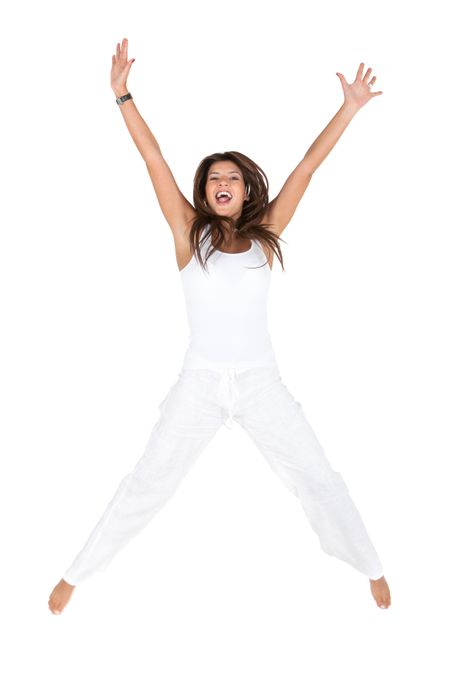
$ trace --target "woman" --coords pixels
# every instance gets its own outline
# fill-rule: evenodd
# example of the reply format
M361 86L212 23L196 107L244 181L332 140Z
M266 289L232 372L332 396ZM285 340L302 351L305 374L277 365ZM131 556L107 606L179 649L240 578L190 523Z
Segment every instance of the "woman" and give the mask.
M191 339L177 380L159 406L160 417L134 470L122 480L108 507L81 550L50 595L49 609L59 615L76 587L96 571L105 570L117 552L142 530L173 494L183 477L223 424L230 428L234 418L248 433L278 476L299 499L323 550L351 565L369 578L371 592L378 606L385 609L391 605L389 587L383 575L381 563L341 475L332 469L301 407L282 382L267 326L266 306L274 254L284 268L278 239L292 217L315 171L336 143L355 113L373 97L382 93L369 90L376 78L370 78L370 67L362 78L364 63L360 64L355 80L350 86L339 72L345 102L286 181L278 196L268 204L268 183L265 173L249 158L238 152L217 153L202 159L194 179L194 207L182 195L152 133L140 115L125 84L134 59L128 61L128 43L125 37L112 57L111 85L128 129L146 165L164 215L173 233L177 260L185 296Z

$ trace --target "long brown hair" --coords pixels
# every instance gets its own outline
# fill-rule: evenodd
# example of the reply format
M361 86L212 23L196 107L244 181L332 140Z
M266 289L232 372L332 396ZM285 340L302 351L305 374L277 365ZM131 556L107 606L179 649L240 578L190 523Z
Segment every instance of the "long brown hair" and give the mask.
M263 241L272 249L279 260L284 272L283 258L278 240L285 241L268 229L270 224L261 224L265 210L268 204L268 180L266 174L255 162L245 155L237 151L227 151L223 153L215 153L206 157L200 162L194 177L193 200L197 215L192 224L189 236L191 249L199 262L203 269L207 271L207 261L214 251L222 245L225 232L223 222L236 229L238 237ZM241 169L249 200L244 202L241 215L236 221L230 216L218 215L207 206L205 199L205 187L209 168L215 161L233 161ZM209 235L207 231L208 223L210 227L211 240L204 261L201 254L201 247Z

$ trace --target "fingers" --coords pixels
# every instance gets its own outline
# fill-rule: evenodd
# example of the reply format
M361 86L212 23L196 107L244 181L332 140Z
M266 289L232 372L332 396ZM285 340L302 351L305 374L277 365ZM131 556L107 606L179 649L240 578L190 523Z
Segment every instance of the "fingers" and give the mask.
M366 72L364 76L365 77L361 77L364 69L364 63L360 63L360 65L357 72L356 79L361 79L362 81L363 82L367 84L368 79L370 75L372 72L372 68L369 67ZM376 78L375 75L370 82L369 84L371 85L375 82Z
M368 84L370 86L372 86L375 82L377 78L374 75ZM377 91L379 92L371 92L372 97L373 96L376 96L382 94L383 92L381 91Z
M372 68L368 68L365 75L362 81L367 83L368 78L372 71Z
M118 59L122 58L125 62L128 60L128 39L123 37L122 44L118 42L116 46L116 58Z
M342 74L338 72L336 74L339 78L344 89L349 86L343 74Z
M359 67L355 81L361 78L361 82L371 87L375 82L377 78L374 75L371 79L369 83L368 81L369 77L372 72L372 68L368 68L363 78L361 77L364 69L364 63L362 62ZM377 92L371 92L372 97L380 95L384 92L379 91Z
M373 69L369 68L368 69L364 77L365 78L362 78L362 74L364 69L364 64L362 61L359 66L356 77L356 80L361 79L365 82L367 82L367 79L372 71L372 70Z

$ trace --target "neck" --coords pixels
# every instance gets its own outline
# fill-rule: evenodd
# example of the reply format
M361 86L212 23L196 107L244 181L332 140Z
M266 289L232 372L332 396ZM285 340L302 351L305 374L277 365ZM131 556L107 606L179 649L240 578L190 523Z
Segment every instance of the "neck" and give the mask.
M226 223L221 223L224 231L224 242L227 246L238 240L243 238L239 234L237 229L233 227Z

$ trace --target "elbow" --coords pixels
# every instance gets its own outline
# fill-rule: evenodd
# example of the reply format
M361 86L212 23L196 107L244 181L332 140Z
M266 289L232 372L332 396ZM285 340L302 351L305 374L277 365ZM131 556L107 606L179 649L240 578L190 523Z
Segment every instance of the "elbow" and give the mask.
M313 167L310 162L304 159L303 159L301 163L302 168L309 178L311 178L314 172L317 167Z

